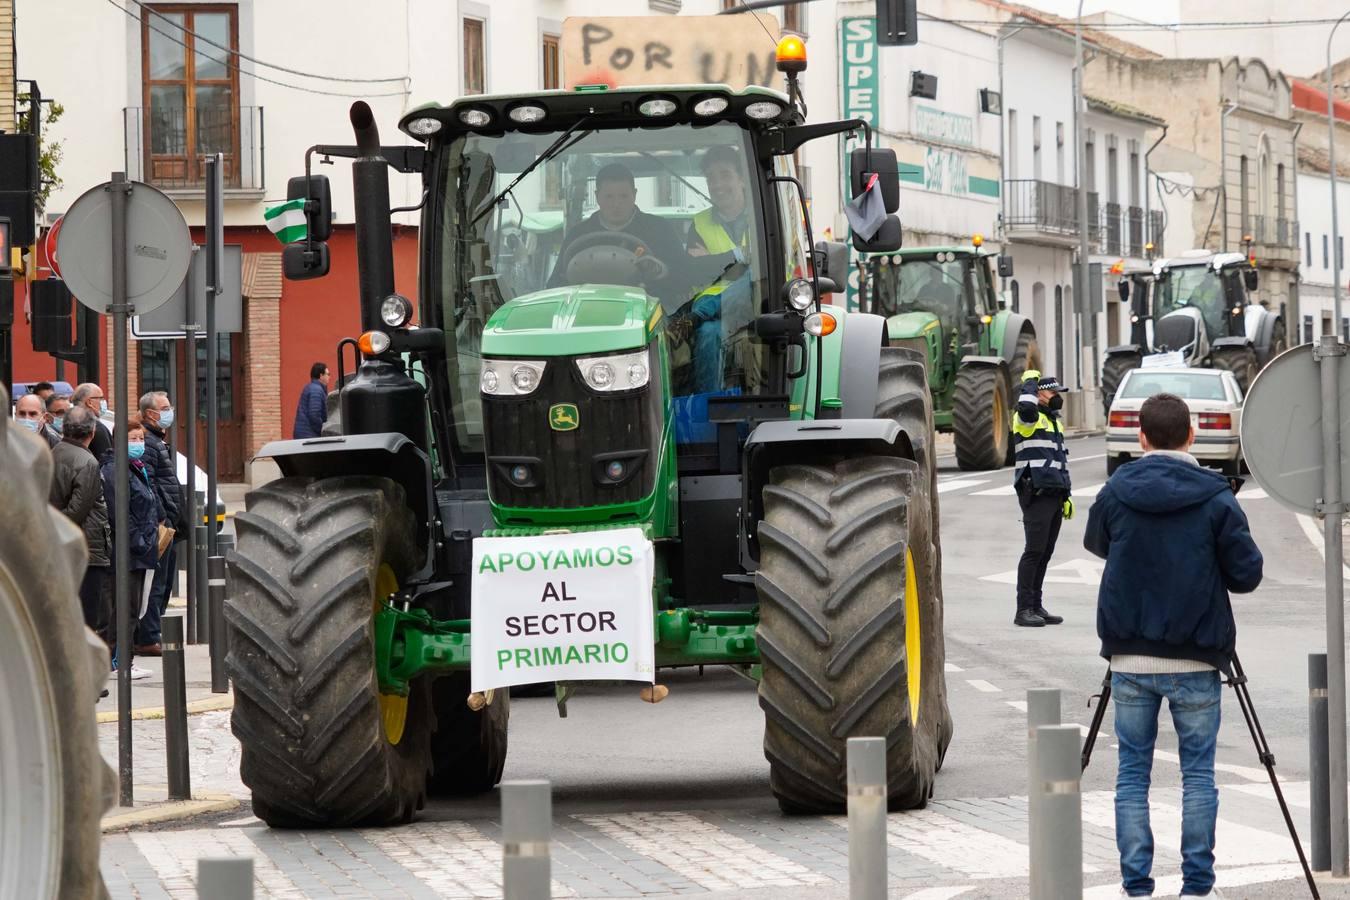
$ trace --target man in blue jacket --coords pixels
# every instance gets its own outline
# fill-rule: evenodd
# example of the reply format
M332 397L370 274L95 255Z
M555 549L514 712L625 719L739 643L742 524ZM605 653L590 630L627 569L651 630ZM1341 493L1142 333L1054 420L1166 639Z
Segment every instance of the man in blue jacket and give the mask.
M311 380L303 389L299 399L293 432L293 439L317 438L321 436L321 430L327 416L327 391L330 378L328 367L323 362L315 362L311 367Z
M1150 398L1141 407L1139 436L1145 455L1117 471L1100 492L1090 511L1084 544L1089 551L1107 560L1099 592L1097 623L1102 655L1110 661L1119 761L1115 801L1117 841L1126 896L1151 896L1153 839L1149 823L1148 791L1160 704L1166 697L1178 739L1183 782L1182 845L1183 896L1209 896L1214 886L1214 850L1218 797L1213 776L1220 718L1220 671L1230 673L1236 628L1228 594L1253 592L1262 579L1263 559L1226 478L1203 467L1187 452L1194 439L1189 409L1180 397L1163 393Z

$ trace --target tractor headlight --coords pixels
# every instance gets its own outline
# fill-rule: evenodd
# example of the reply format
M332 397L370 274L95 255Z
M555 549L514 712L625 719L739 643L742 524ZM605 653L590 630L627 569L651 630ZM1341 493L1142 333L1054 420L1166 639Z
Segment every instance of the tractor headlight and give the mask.
M410 133L419 137L428 137L437 133L442 129L442 122L437 119L429 117L421 117L408 122L407 128Z
M380 312L381 320L389 327L398 328L402 327L408 323L412 316L413 308L410 300L398 294L391 294L382 301Z
M745 109L746 115L752 119L759 120L769 120L777 117L782 113L783 109L779 104L769 101L758 101L749 104Z
M638 351L622 354L577 359L576 364L583 379L589 387L597 391L608 392L634 390L646 386L650 379L647 349Z
M786 298L789 306L799 312L804 312L813 304L814 294L811 283L804 279L795 279L788 283L786 290Z
M480 387L484 394L507 396L523 396L532 393L538 386L542 379L546 363L542 360L536 361L492 359L484 359L481 364Z

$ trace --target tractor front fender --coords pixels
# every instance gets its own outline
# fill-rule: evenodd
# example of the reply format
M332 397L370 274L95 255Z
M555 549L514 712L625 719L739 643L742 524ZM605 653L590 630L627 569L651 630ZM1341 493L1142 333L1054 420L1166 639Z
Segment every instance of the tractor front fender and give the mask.
M840 356L841 366L839 388L843 420L871 418L877 403L878 374L881 350L886 342L886 320L881 316L862 313L847 314Z
M416 520L418 544L427 548L423 570L408 580L417 581L434 567L436 538L433 482L430 458L413 441L398 432L319 437L312 439L274 441L266 444L258 451L257 458L273 458L284 476L320 478L360 475L388 478L401 486Z
M1227 348L1235 348L1252 347L1252 342L1244 336L1225 336L1213 339L1210 343L1211 350Z
M743 527L741 531L741 550L742 564L746 571L754 571L758 562L758 548L754 524L763 517L763 490L774 467L795 462L812 462L835 456L881 455L915 460L914 443L924 440L922 436L912 437L893 419L869 418L840 418L833 419L770 421L758 423L750 434L745 445L745 471L742 487Z
M1106 355L1108 357L1115 355L1134 354L1141 355L1145 352L1140 344L1126 344L1107 348Z
M1279 315L1267 311L1259 326L1255 342L1255 348L1258 354L1259 360L1262 364L1269 361L1274 330L1276 326L1282 319Z
M980 367L1007 368L1008 364L1008 360L1000 356L990 356L968 355L961 358L960 368L971 367Z
M1019 313L1011 312L1006 315L1001 332L991 336L994 340L994 350L1011 366L1017 347L1018 338L1023 331L1029 331L1035 338L1035 328L1030 318Z

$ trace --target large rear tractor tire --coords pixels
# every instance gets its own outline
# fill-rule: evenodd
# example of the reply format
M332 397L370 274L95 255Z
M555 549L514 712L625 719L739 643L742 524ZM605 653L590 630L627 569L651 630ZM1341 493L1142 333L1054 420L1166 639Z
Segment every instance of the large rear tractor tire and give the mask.
M433 771L427 789L433 795L471 795L489 791L500 782L507 754L510 705L510 690L500 689L490 692L490 702L478 712L470 709L466 702L469 692L469 673L456 673L437 678L432 686L433 703L436 714L437 726L431 737Z
M1006 377L1002 369L991 366L966 365L957 371L953 395L953 420L956 460L961 470L989 470L1001 467L1007 458L1011 438L1010 407Z
M895 810L925 806L952 731L945 693L941 605L929 496L922 468L915 461L885 457L860 457L776 467L764 492L765 516L758 529L762 555L756 579L761 615L757 636L764 669L758 695L766 716L765 749L773 791L785 812L841 812L847 804L846 743L850 736L881 736L887 739L888 807Z
M225 614L229 634L226 667L236 693L231 726L242 747L241 778L252 789L254 813L273 827L375 826L409 822L423 801L430 762L429 737L432 721L428 679L415 679L408 697L381 694L376 681L373 614L417 564L413 517L400 486L385 478L356 476L321 479L284 478L249 493L246 512L237 515L238 547L227 560L229 578Z
M99 869L100 819L113 802L117 779L99 752L95 706L110 673L107 647L84 624L78 590L88 557L82 531L48 503L53 461L44 441L7 420L0 422L0 504L7 522L0 530L0 718L0 897L91 899L108 896ZM9 397L0 387L0 405L8 410Z
M1210 354L1211 368L1232 371L1244 395L1246 394L1259 369L1257 358L1254 350L1250 347L1217 348Z
M1109 417L1110 407L1122 381L1128 372L1139 367L1142 361L1142 354L1130 352L1119 352L1108 355L1103 363L1102 378L1102 393L1104 414Z

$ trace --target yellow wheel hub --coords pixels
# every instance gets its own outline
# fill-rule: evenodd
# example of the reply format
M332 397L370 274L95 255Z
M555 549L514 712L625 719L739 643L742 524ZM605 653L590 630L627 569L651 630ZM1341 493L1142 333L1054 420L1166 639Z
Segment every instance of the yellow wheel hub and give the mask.
M380 712L386 738L389 743L396 745L401 741L406 723L408 704L408 698L402 695L379 693ZM388 565L382 563L377 573L372 615L379 612L391 596L399 590L398 578Z
M919 593L912 554L907 546L905 556L905 634L907 683L911 725L917 724L919 715L922 680L922 649Z

